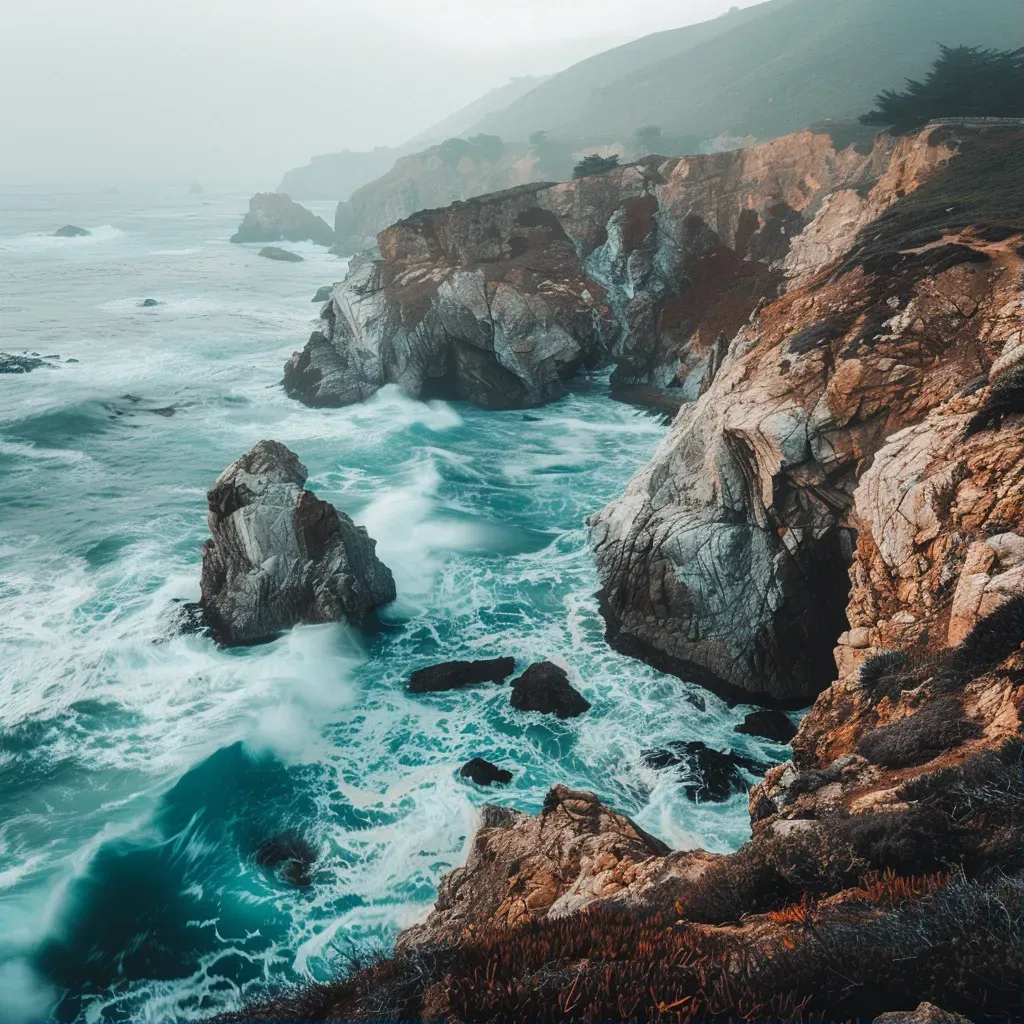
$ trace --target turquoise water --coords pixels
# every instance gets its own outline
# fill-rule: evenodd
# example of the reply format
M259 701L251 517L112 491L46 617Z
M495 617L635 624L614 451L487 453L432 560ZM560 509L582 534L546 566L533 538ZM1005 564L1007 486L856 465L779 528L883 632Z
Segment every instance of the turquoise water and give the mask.
M489 800L536 812L553 782L591 789L673 845L729 850L749 834L744 797L705 807L687 803L675 779L641 764L642 749L692 738L770 758L781 751L730 731L746 711L610 651L604 643L583 519L618 494L665 434L658 420L605 398L603 379L581 380L564 400L534 413L486 413L465 405L415 402L390 389L350 410L309 410L285 398L279 386L283 362L309 336L315 288L344 276L345 263L308 244L292 246L307 262L281 265L227 242L247 204L244 195L193 196L170 188L148 194L92 195L0 192L0 351L61 355L58 367L0 379L0 987L0 1020L158 1021L207 1015L266 989L330 974L347 954L363 946L386 946L398 929L426 915L442 874L465 859L480 804ZM397 580L399 598L373 636L341 626L302 627L263 647L225 653L200 636L176 636L170 625L175 601L197 599L206 489L225 466L260 438L277 438L296 451L310 471L310 487L366 525ZM563 662L594 709L566 723L512 711L505 687L411 698L402 687L411 669L444 659L506 655ZM252 861L259 843L280 833L302 833L320 852L310 888L291 888ZM479 790L457 776L458 767L476 755L515 771L507 789ZM44 237L69 220L94 232L85 240ZM706 697L703 714L685 699L689 692Z

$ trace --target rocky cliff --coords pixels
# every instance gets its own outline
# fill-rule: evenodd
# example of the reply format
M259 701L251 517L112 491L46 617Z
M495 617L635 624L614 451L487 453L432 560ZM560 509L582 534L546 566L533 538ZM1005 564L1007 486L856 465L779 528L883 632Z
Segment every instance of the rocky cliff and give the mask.
M784 282L782 266L793 241L830 194L841 188L869 187L893 157L893 145L886 140L872 153L836 150L829 135L806 132L747 150L686 158L649 157L612 173L553 186L532 185L415 215L380 232L380 260L359 260L324 311L322 327L290 365L285 381L294 395L313 404L344 404L395 381L415 396L439 394L502 407L537 404L560 396L566 378L582 365L616 364L618 382L676 385L683 397L696 398L721 358L723 341L732 337L760 302L775 297Z
M883 474L876 458L888 441L958 395L983 386L1020 331L1022 195L1014 179L1022 167L1019 129L940 129L898 143L874 186L833 191L785 256L788 289L733 336L712 384L698 401L683 409L654 460L632 480L624 497L595 517L592 525L611 640L621 648L725 690L798 703L820 691L833 676L832 647L847 625L847 564L865 542L865 527L880 522L854 496L866 471L896 490L907 485L911 464ZM876 606L854 607L843 649L866 650L864 628L878 616ZM888 543L889 573L907 572ZM902 545L899 556L919 557L912 544Z
M784 287L726 339L695 401L684 407L654 459L592 524L612 637L627 648L720 686L785 701L819 695L793 741L792 761L771 769L750 794L751 840L731 855L671 850L591 795L555 787L538 817L487 807L466 865L448 876L429 919L400 936L393 957L323 987L247 1011L247 1020L294 1014L327 1019L524 1020L866 1019L898 1009L914 1020L1018 1018L1021 1013L1024 817L1021 728L1024 685L1024 132L1011 126L958 125L879 145L869 158L830 153L824 163L833 184L802 206L800 230L767 265ZM443 275L470 253L500 253L502 226L457 208L418 235L403 225L386 238L432 257ZM557 223L569 239L580 238L593 206L568 203L581 187L612 195L641 166L610 179L516 196L527 210L566 199ZM564 245L566 267L583 267L587 245ZM715 225L740 225L730 199ZM475 263L484 280L509 258ZM454 231L461 215L481 231ZM583 300L567 288L558 301Z

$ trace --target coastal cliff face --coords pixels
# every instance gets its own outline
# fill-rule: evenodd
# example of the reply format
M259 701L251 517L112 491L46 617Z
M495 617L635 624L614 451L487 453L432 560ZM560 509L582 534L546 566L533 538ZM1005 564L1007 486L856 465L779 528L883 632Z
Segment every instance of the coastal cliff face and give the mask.
M747 150L686 158L650 157L609 174L551 186L531 185L416 215L381 232L378 243L382 259L358 261L325 308L320 328L286 368L285 384L292 395L311 404L339 405L354 401L393 381L417 397L432 395L469 399L489 408L536 405L562 395L565 380L580 367L615 364L618 384L676 385L680 398L697 398L723 354L723 342L733 336L759 302L775 297L784 282L782 264L793 240L827 196L838 187L872 181L891 158L891 144L883 143L874 153L836 152L829 136L805 132Z
M1019 1016L1024 886L1021 712L1024 701L1024 188L1024 134L1006 126L953 126L875 148L870 180L820 196L812 220L774 264L788 288L736 330L698 400L683 408L654 459L592 524L613 640L652 659L773 700L804 699L823 688L793 741L792 760L771 769L749 795L752 838L735 854L672 851L589 794L555 787L538 817L487 807L467 863L447 877L429 919L400 935L393 957L317 990L246 1011L250 1020L303 1012L328 1019L515 1020L865 1019L918 1006L916 1020ZM574 191L563 187L521 200L538 205ZM461 252L462 233L444 238L446 255ZM428 254L442 243L432 231L420 243ZM500 243L482 231L478 245Z
M592 519L593 534L611 642L666 669L701 679L729 696L749 694L765 701L805 703L833 679L833 647L841 633L841 662L855 660L871 649L880 608L897 615L893 599L906 600L905 586L880 605L858 595L859 574L870 572L866 543L878 534L886 573L902 575L919 552L868 499L855 496L865 472L880 490L899 491L920 472L925 450L890 455L882 448L966 390L981 387L1020 339L1021 197L1010 180L1021 162L1019 131L936 129L898 144L873 188L832 192L785 258L790 285L732 338L711 386L697 401L683 408L653 461L634 478L624 496ZM856 549L854 603L847 612L847 570ZM923 484L910 500L930 509ZM1002 208L985 205L1003 188ZM947 584L957 565L939 571ZM926 515L910 506L900 514Z

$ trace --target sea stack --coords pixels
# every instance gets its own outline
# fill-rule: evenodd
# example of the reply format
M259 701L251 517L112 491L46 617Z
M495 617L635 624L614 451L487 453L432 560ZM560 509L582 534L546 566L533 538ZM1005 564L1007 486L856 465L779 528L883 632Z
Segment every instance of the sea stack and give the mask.
M234 243L265 243L283 240L292 242L307 241L330 247L334 242L334 231L326 222L282 193L258 193L250 199L248 212L243 219L238 230L229 240Z
M201 583L204 618L215 640L226 647L271 641L282 631L300 623L360 622L371 610L394 600L397 594L391 571L375 555L376 542L344 513L304 489L308 473L295 454L278 441L263 440L229 466L208 493L210 539L204 545Z

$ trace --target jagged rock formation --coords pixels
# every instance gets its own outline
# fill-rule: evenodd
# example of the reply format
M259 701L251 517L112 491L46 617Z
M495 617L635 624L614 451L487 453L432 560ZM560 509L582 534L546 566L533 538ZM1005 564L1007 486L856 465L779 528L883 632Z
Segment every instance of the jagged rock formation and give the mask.
M0 352L0 374L22 374L31 372L36 369L43 367L54 367L53 363L44 358L34 355L23 354L19 355L4 352Z
M505 770L482 758L474 757L460 768L460 776L468 779L481 786L489 786L495 783L506 785L511 782L513 777L512 772Z
M397 383L415 397L467 398L488 408L536 405L561 396L565 380L583 365L617 364L616 382L679 386L682 397L694 398L709 385L722 354L720 338L731 338L762 299L774 297L784 280L780 267L794 237L831 190L872 180L891 147L866 156L851 147L837 154L830 136L805 132L748 150L689 158L650 157L613 173L554 186L528 185L440 210L422 212L380 232L380 259L359 258L324 310L321 327L286 367L285 384L291 394L313 405L344 405L364 398L388 382Z
M334 231L326 222L282 193L259 193L250 198L248 211L242 221L238 230L229 240L234 243L260 243L284 240L292 242L307 241L330 247L334 242Z
M501 658L447 662L418 669L411 674L408 686L409 693L443 692L468 686L489 683L501 684L515 669L515 659L510 657Z
M885 573L904 576L920 542L901 516L925 528L922 510L908 506L894 522L872 506L915 481L935 451L949 451L947 491L961 472L960 428L941 418L922 424L931 409L956 407L958 393L980 387L1019 342L1024 200L1014 178L1021 170L1021 132L1011 128L932 128L874 156L886 169L871 187L831 192L786 256L789 289L736 334L712 383L696 402L683 408L653 461L634 478L624 495L592 520L610 639L616 646L741 699L805 703L833 679L833 648L840 633L843 651L865 651L872 642L865 627L879 620L879 607L851 605L847 626L847 567L857 547L859 572L869 571L859 553L869 536L881 537ZM975 552L979 566L1010 565L1016 555ZM966 585L958 608L993 601ZM915 502L935 504L915 485Z
M541 662L530 665L519 678L514 681L510 698L511 706L520 711L553 714L562 719L577 717L590 709L591 705L569 682L567 671L550 662Z
M792 761L771 768L749 794L752 839L732 855L669 851L592 796L554 788L539 817L487 808L467 864L447 877L429 919L400 936L394 957L313 994L307 1017L442 1020L869 1019L905 1006L924 1020L946 1014L1019 1018L1024 967L1024 785L1020 712L1024 706L1024 428L1017 367L1024 365L1024 138L1018 128L951 126L876 149L870 181L823 196L815 218L785 255L790 287L737 332L703 396L682 411L652 462L594 525L612 629L649 655L776 699L804 699L830 680L792 740ZM286 999L247 1018L288 1015Z
M215 639L223 645L245 645L266 641L298 623L320 623L346 620L357 624L373 609L396 599L392 572L375 556L375 541L346 515L303 488L308 474L296 455L277 441L261 441L224 471L208 494L210 539L204 544L201 585L203 618Z

